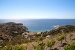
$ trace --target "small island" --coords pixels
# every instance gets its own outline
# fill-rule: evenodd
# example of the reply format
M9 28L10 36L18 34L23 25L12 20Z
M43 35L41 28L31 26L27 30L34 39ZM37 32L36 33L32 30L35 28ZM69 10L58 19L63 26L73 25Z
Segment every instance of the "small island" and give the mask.
M5 50L9 49L7 50L19 50L17 49L22 50L67 50L65 49L69 46L67 45L72 45L75 39L75 25L71 25L61 26L56 29L54 28L53 30L41 32L34 32L28 31L28 29L25 25L24 27L22 23L8 22L9 23L4 23L0 24L0 50L4 49L2 50L6 49Z

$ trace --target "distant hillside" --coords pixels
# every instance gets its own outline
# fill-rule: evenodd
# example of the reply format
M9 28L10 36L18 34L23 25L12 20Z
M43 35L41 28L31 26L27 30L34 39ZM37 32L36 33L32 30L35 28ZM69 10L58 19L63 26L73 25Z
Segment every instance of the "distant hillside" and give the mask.
M68 25L64 26L61 26L56 29L55 29L48 31L42 32L43 36L52 35L60 34L65 33L75 32L75 25Z

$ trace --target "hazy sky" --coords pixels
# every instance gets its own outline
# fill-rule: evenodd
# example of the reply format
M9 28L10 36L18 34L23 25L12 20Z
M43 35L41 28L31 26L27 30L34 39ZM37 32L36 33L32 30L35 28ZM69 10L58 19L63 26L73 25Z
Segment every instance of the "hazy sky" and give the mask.
M48 19L46 18L51 19L53 18L54 19L65 19L63 18L68 19L75 19L75 0L0 0L0 19L45 19L43 18Z

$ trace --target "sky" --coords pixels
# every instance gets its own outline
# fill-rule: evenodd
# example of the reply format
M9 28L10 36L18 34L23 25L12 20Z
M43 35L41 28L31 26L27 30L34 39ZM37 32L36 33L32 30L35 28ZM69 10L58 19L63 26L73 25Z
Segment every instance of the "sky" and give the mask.
M75 19L75 0L0 0L0 19Z

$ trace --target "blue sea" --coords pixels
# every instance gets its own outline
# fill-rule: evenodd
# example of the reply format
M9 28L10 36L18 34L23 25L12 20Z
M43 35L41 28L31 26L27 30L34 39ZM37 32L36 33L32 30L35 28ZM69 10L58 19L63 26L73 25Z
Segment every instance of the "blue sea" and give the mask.
M23 25L27 27L29 31L38 32L45 31L49 31L55 28L54 27L54 26L59 25L59 26L70 25L75 25L75 19L26 19L18 20L14 19L16 20L4 19L0 19L0 23L13 22L19 23L23 23Z

